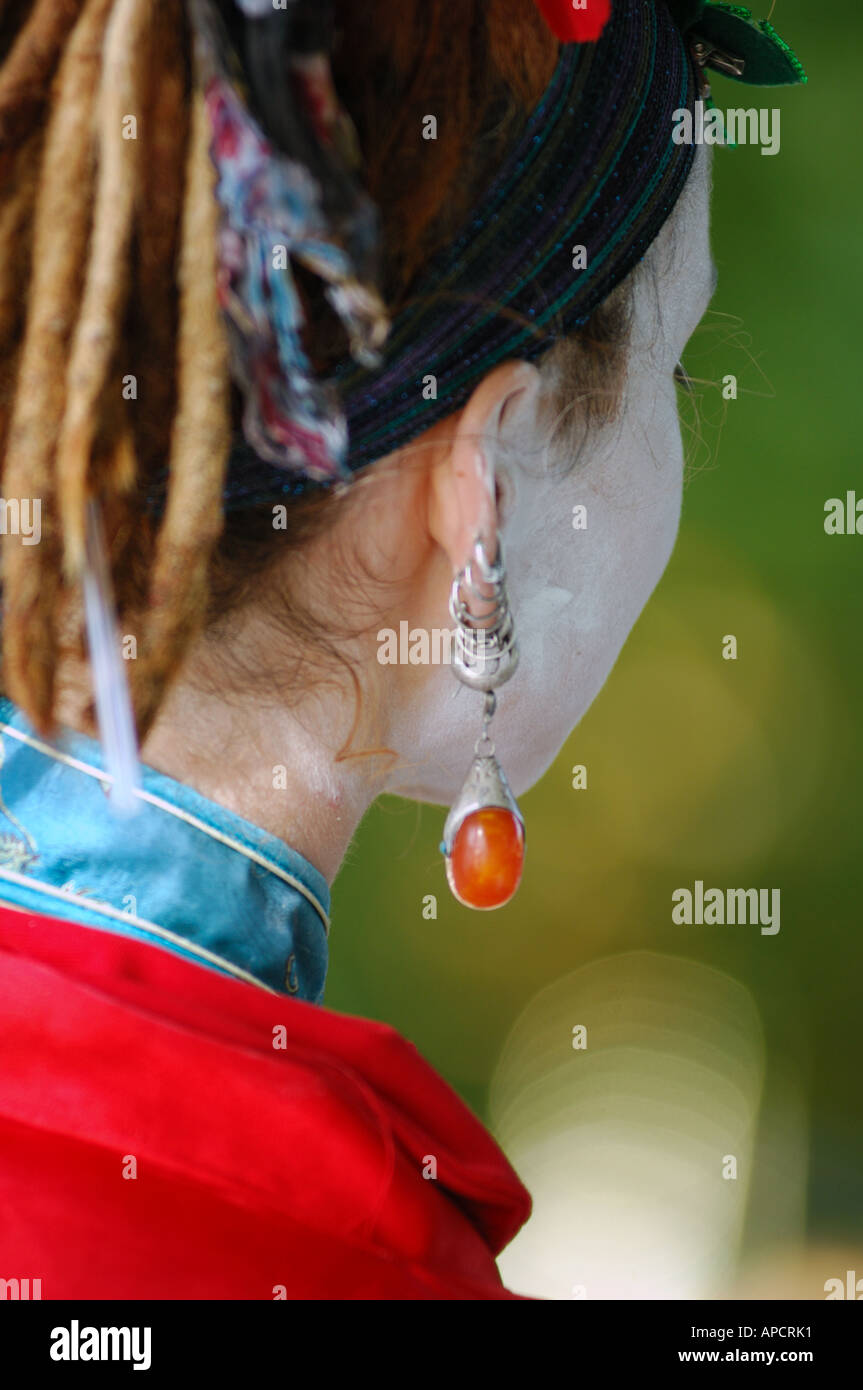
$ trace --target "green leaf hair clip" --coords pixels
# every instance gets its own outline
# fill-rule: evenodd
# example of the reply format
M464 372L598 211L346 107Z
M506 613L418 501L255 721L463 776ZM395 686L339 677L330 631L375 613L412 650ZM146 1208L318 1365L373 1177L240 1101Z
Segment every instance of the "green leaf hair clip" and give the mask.
M808 79L799 58L768 21L755 19L749 9L743 6L706 0L668 0L677 25L692 41L693 54L699 66L713 69L734 80L751 85L793 85L806 83Z

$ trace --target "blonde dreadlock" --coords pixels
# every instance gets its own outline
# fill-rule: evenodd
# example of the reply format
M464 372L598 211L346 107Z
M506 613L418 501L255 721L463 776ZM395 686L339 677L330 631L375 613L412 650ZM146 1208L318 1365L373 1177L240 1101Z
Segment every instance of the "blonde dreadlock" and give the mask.
M62 47L81 8L81 0L38 0L32 13L18 33L0 74L0 149L2 153L2 165L8 165L15 150L41 114L47 89ZM16 6L6 5L5 10L13 10ZM4 22L9 22L5 13Z
M147 731L190 638L204 619L209 556L221 529L221 496L230 437L228 355L215 292L216 207L206 117L200 98L191 98L187 38L181 0L36 0L0 67L0 440L4 441L2 496L40 499L43 537L37 546L6 536L3 547L3 684L39 729L49 730L55 714L58 671L71 623L80 650L79 598L87 500L98 497L110 537L113 577L123 631L136 631L139 646L130 681L140 735ZM148 518L142 500L168 457L167 506L160 529ZM140 385L140 400L124 400L123 383L131 374ZM25 310L10 287L24 266ZM139 127L124 139L130 115Z
M84 562L85 512L98 405L108 378L117 342L120 313L128 289L128 269L139 142L120 138L125 113L141 111L141 73L137 55L150 36L146 29L149 0L116 0L105 35L96 124L100 168L84 293L70 348L66 379L67 397L55 462L60 516L64 518L64 558L70 579L80 578ZM122 433L116 449L116 486L126 492L135 476L129 435Z
M178 338L178 400L171 447L172 478L164 521L157 539L144 639L152 657L133 686L141 721L148 726L156 712L163 688L178 664L186 644L205 613L208 598L207 579L209 557L222 529L222 492L231 432L227 345L215 294L217 211L209 153L209 123L201 94L195 95L189 151L186 205L179 270L181 311ZM185 595L185 605L177 605L176 594Z

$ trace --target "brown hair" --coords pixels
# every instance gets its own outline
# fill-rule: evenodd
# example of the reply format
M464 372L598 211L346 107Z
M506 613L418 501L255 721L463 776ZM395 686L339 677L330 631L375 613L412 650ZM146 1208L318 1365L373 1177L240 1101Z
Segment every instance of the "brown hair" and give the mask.
M244 601L254 576L288 546L306 545L326 525L330 502L326 496L288 504L289 530L273 531L271 506L232 516L222 532L221 496L232 422L227 354L215 293L215 203L204 110L191 78L190 47L182 0L11 0L0 19L0 411L3 496L40 498L43 536L40 545L3 544L3 686L39 728L50 727L56 706L58 668L67 649L83 655L78 589L84 556L86 498L99 496L110 542L112 573L123 632L138 632L138 659L129 665L133 702L141 737L152 723L171 677L208 615ZM362 6L338 0L339 39L333 61L337 89L357 128L366 163L366 183L381 212L385 256L383 289L396 309L430 255L447 242L551 76L558 46L529 0L369 0ZM572 379L572 355L580 362L581 381L602 385L608 401L619 387L622 329L617 296L577 339L556 349L550 366L554 381ZM168 464L167 506L160 525L149 514L144 498ZM421 142L422 119L437 114L438 140ZM134 112L138 138L122 139L122 124ZM297 636L309 636L301 614L294 613Z

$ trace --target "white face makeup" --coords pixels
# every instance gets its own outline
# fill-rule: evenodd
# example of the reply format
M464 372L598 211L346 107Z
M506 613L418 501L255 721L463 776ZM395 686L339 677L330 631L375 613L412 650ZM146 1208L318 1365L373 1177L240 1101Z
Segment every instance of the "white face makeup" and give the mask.
M623 406L615 422L590 437L568 474L565 458L554 459L552 468L506 466L503 470L503 545L521 655L519 670L500 692L492 733L513 790L520 795L542 775L604 684L632 627L666 567L677 533L682 493L683 453L673 373L687 342L707 307L716 282L709 246L710 153L701 148L680 201L634 277L632 341ZM389 788L419 800L448 803L461 785L479 729L483 699L461 686L448 666L432 669L412 708L405 708L388 735L403 760ZM586 529L573 529L573 508L586 507Z

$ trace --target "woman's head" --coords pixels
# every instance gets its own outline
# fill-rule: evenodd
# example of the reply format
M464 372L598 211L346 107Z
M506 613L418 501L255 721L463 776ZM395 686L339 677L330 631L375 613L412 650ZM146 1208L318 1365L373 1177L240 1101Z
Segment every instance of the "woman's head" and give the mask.
M250 585L249 518L231 518L215 558L215 599L202 653L210 686L302 706L316 686L341 685L352 711L356 678L361 707L356 728L348 714L331 730L334 753L350 732L352 751L384 744L395 755L368 759L368 774L405 795L445 804L460 784L479 725L481 701L454 679L438 634L452 626L447 604L452 577L468 560L475 537L502 543L521 654L520 667L500 697L495 736L517 793L540 777L603 683L670 555L678 526L683 466L674 377L675 366L712 293L714 276L709 247L709 160L699 156L683 196L645 260L595 316L591 332L580 335L536 365L511 361L487 373L464 407L364 473L348 490L314 504L306 530L286 546L269 507L261 512L255 539L258 582ZM293 524L290 509L276 523Z

